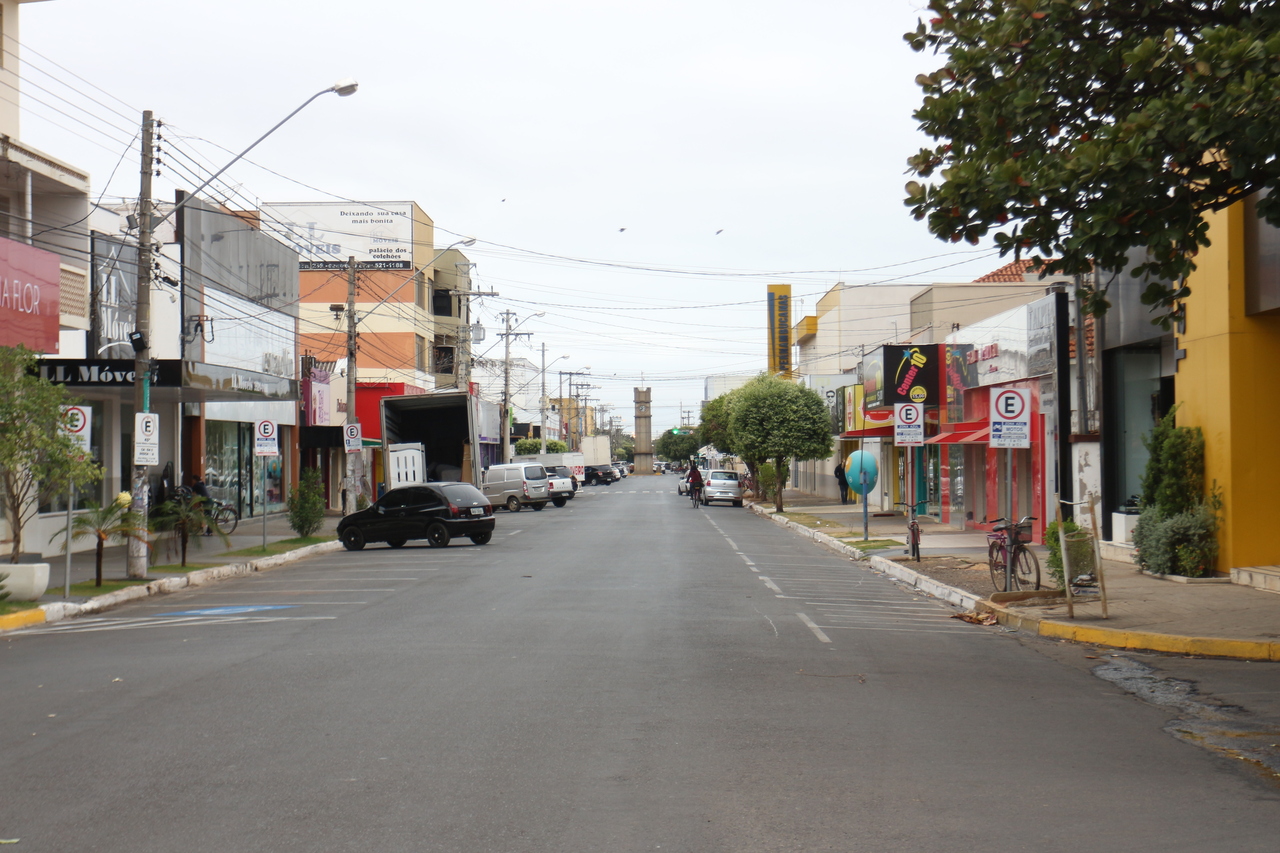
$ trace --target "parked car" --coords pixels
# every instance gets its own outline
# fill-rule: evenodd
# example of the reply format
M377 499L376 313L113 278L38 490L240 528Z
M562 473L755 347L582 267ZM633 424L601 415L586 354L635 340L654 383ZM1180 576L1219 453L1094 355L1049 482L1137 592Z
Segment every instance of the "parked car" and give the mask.
M610 465L602 465L598 466L590 465L584 466L584 477L585 485L610 485L616 480L621 478Z
M618 473L621 479L629 476L629 468L626 462L615 462L611 464Z
M704 484L702 499L703 505L709 505L713 502L720 501L730 502L737 507L743 506L743 495L738 472L730 470L714 469L703 473Z
M459 482L433 482L398 487L387 492L369 507L346 516L338 523L337 534L346 549L352 551L362 550L367 543L384 542L393 548L400 548L413 539L426 539L433 547L445 547L455 537L466 536L479 546L491 541L495 523L491 502L471 484Z
M548 494L553 505L557 507L564 507L568 501L574 497L576 486L570 470L567 466L545 466L548 479Z
M509 512L517 512L524 506L530 506L536 511L542 510L550 499L546 469L540 464L525 462L494 465L484 469L481 490L492 503L505 505Z
M691 469L680 474L680 479L677 485L677 494L686 496L690 494L689 481L689 477L693 470ZM700 469L704 485L707 480L707 472Z

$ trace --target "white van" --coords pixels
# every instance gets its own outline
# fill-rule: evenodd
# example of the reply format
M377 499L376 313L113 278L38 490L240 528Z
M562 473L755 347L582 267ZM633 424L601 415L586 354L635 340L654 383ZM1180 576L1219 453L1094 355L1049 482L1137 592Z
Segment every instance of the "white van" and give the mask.
M511 512L518 512L522 506L530 506L536 510L542 510L549 500L549 487L547 473L543 465L525 462L494 465L484 469L481 490L494 506L503 505Z

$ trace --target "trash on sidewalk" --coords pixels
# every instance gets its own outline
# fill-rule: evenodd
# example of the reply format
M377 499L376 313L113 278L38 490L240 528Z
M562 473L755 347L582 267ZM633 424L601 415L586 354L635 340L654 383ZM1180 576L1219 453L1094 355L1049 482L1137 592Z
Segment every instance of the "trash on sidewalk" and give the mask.
M987 626L995 625L997 621L995 614L991 613L978 613L974 611L968 611L954 614L949 618L955 618L968 623Z

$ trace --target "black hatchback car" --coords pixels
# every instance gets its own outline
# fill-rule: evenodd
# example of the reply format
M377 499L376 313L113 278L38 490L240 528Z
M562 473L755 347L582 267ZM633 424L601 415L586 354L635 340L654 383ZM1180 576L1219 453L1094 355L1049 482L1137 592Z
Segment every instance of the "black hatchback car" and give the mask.
M446 547L453 537L466 536L479 546L491 541L495 521L490 500L471 484L458 482L434 482L399 487L389 491L368 508L346 516L337 525L338 537L347 550L358 551L371 542L385 542L392 548L402 547L409 539L426 539L432 547Z
M584 467L584 477L585 485L610 485L616 480L620 479L620 476L612 466L608 465L594 466L589 465Z

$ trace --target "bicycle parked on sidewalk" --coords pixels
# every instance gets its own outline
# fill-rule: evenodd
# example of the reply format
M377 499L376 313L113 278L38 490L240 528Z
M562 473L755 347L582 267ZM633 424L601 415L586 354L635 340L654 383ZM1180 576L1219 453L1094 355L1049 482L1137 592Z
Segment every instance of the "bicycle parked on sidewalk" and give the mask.
M909 555L912 560L919 562L920 558L920 548L921 530L916 515L915 504L897 502L893 505L907 507L908 528L905 554Z
M198 498L208 502L210 507L206 512L206 518L224 534L228 535L232 534L238 526L239 514L231 504L221 502L211 498ZM197 499L189 486L179 486L175 491L175 498L184 502L190 502Z
M1038 557L1025 546L1031 540L1029 536L1023 537L1023 533L1029 530L1034 517L1027 516L1015 524L1010 524L1007 519L1002 517L994 520L992 530L987 536L989 543L989 564L992 581L997 591L1003 592L1015 587L1019 590L1040 590L1040 569Z

